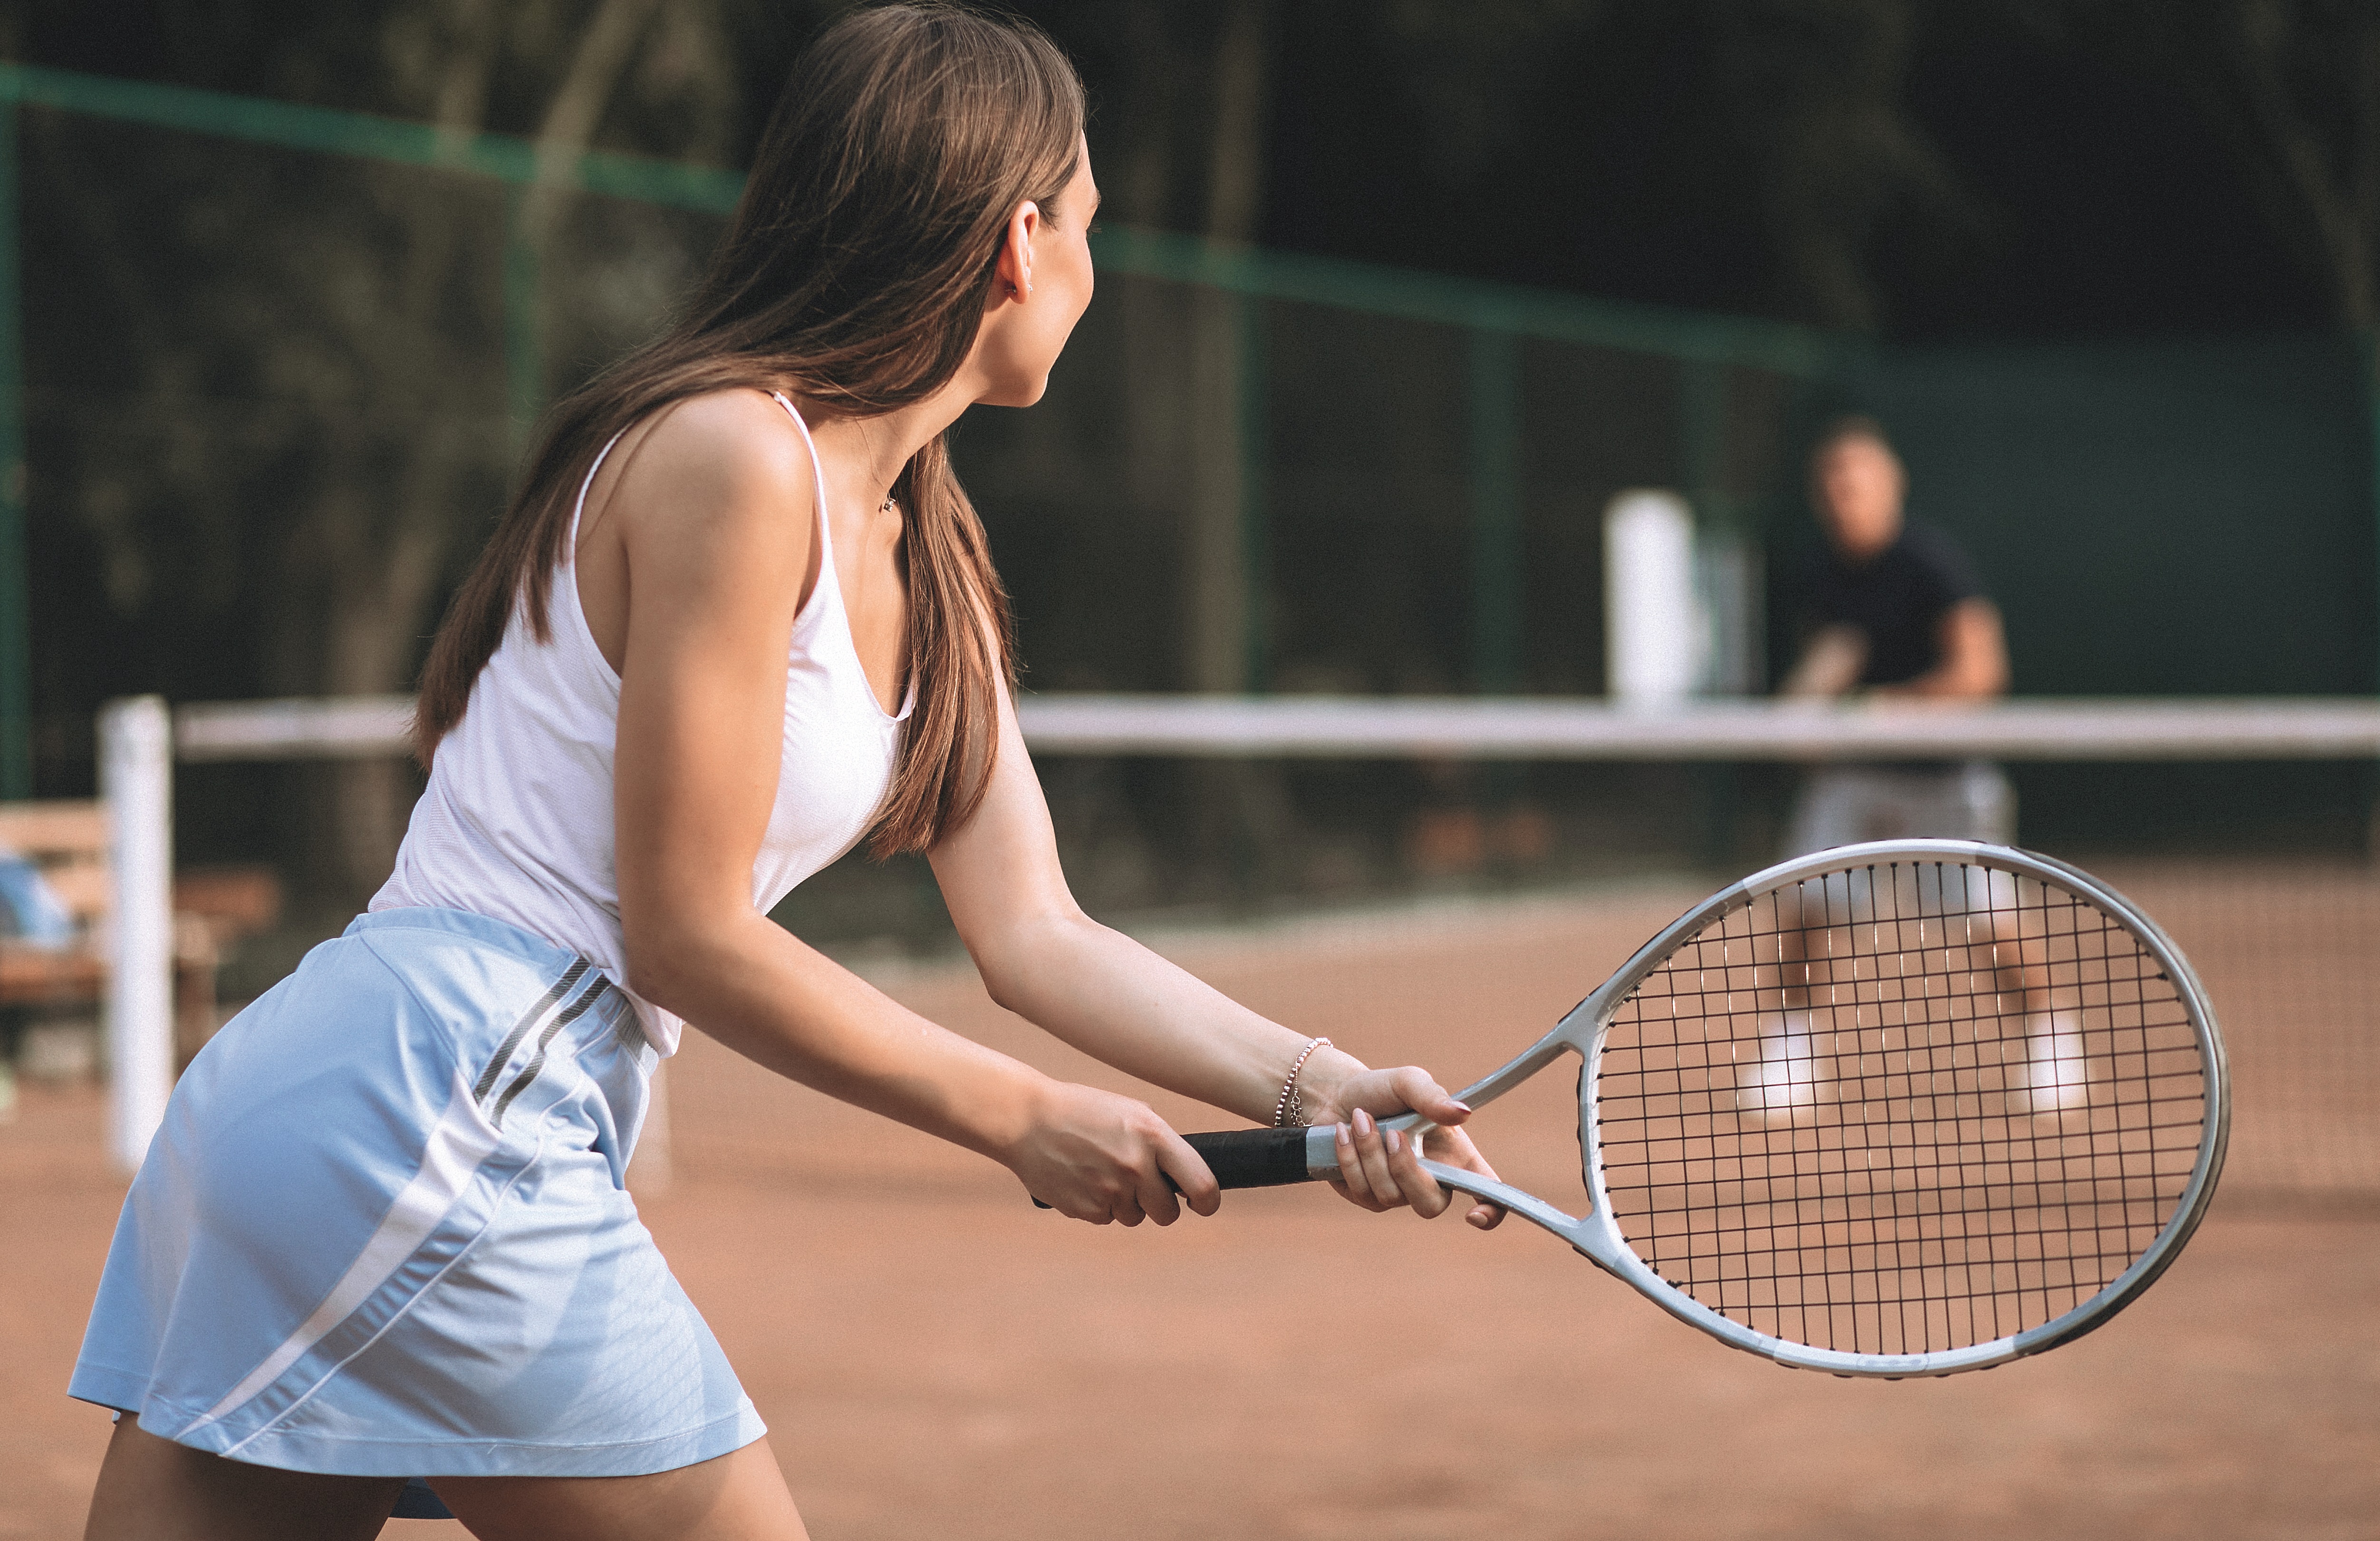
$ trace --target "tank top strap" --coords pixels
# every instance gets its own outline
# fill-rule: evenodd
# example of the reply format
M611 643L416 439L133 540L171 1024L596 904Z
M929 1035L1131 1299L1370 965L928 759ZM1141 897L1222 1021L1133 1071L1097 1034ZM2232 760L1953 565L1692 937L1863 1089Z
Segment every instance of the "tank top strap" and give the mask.
M574 570L578 532L583 515L584 506L594 480L610 454L628 431L625 427L609 439L590 464L575 501L563 558L564 565Z
M803 438L813 465L814 491L817 510L816 524L820 548L820 584L831 588L836 596L834 602L839 608L841 602L839 585L835 581L836 570L832 548L822 463L810 431L799 411L783 393L772 391L771 395L790 417Z

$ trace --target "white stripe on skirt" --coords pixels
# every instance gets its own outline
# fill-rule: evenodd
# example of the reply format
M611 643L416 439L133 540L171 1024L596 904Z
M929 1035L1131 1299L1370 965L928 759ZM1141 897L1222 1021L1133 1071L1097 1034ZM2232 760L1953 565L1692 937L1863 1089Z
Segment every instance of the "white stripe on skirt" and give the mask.
M445 1216L475 1171L500 1142L500 1132L478 1109L473 1089L457 1071L449 1106L429 1136L420 1169L399 1194L352 1265L306 1322L215 1405L181 1433L182 1437L230 1413L271 1385L317 1342L360 1306L410 1256Z

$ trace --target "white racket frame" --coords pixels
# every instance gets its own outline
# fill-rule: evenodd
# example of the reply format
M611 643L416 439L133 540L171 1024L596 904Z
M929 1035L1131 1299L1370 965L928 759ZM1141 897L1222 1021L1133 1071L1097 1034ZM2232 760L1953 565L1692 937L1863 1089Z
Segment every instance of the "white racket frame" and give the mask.
M2156 1280L2194 1230L2214 1193L2226 1149L2230 1102L2227 1063L2213 1009L2187 960L2151 919L2101 881L2053 858L1990 843L1945 839L1899 839L1835 848L1771 866L1715 895L1663 929L1527 1051L1457 1095L1476 1110L1569 1052L1582 1056L1581 1140L1590 1211L1578 1217L1509 1184L1433 1161L1421 1163L1443 1185L1491 1201L1548 1230L1677 1317L1730 1345L1788 1366L1866 1377L1937 1376L1995 1366L2070 1341L2107 1321ZM2195 1164L2170 1217L2143 1254L2097 1293L2050 1321L2011 1335L1955 1350L1904 1354L1867 1354L1815 1347L1761 1333L1718 1313L1664 1279L1633 1251L1612 1216L1597 1133L1597 1086L1605 1038L1614 1015L1640 984L1690 937L1760 897L1794 883L1849 869L1920 862L1978 864L2053 884L2091 902L2131 929L2164 970L2188 1014L2204 1065L2204 1133ZM1307 1135L1307 1169L1317 1177L1337 1173L1333 1126L1319 1126ZM1381 1120L1381 1128L1425 1133L1431 1125L1412 1114Z

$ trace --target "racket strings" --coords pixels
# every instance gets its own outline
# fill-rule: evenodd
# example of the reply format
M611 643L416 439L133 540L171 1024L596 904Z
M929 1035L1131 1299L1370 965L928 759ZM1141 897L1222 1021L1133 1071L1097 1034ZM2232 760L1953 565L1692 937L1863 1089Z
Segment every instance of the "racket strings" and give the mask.
M1813 1346L1867 1353L1931 1353L1993 1340L2058 1317L2101 1290L2148 1248L2183 1194L2204 1135L2206 1069L2186 1003L2146 947L2122 923L2083 898L2031 876L1961 863L1912 863L1834 872L1763 895L1689 939L1639 985L1608 1030L1597 1071L1597 1145L1615 1218L1639 1254L1676 1288L1754 1330Z

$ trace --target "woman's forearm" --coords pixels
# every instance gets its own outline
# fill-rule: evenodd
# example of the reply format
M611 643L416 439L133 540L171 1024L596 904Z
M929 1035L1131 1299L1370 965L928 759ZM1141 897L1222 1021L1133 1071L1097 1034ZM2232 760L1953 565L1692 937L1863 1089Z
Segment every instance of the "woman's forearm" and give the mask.
M764 1067L837 1098L1004 1161L1038 1117L1038 1102L1052 1083L1040 1071L932 1023L911 1011L758 913L737 923L688 931L647 944L644 955L669 959L667 964L631 968L639 993Z
M1077 912L1016 923L993 951L978 951L978 964L996 1002L1086 1053L1143 1080L1263 1123L1270 1123L1289 1069L1305 1050L1309 1036L1265 1019L1134 940ZM1298 1074L1309 1101L1325 1100L1330 1087L1365 1068L1354 1057L1328 1048L1318 1050Z

